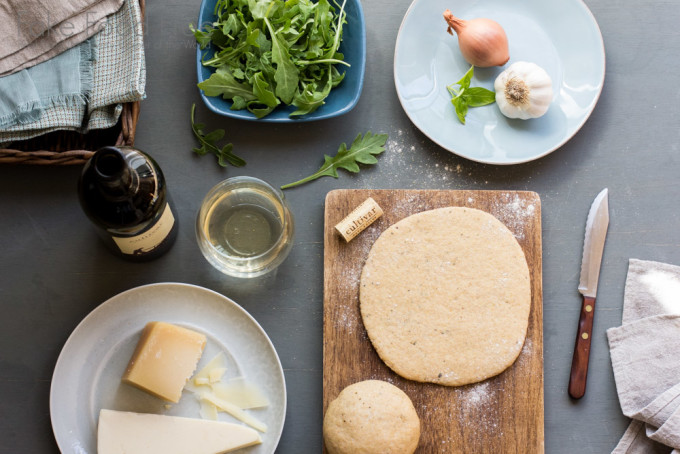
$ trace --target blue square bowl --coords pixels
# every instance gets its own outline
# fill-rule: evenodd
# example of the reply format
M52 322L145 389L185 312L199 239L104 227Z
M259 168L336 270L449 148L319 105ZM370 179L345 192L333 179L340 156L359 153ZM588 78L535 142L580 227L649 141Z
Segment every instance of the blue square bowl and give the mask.
M201 96L206 106L212 111L218 114L239 119L266 122L299 122L319 120L335 117L349 112L357 103L361 93L365 71L366 49L366 37L364 16L360 0L346 0L345 10L347 15L343 31L343 39L339 51L344 54L344 60L352 66L348 67L341 66L337 69L347 71L343 80L337 87L332 89L324 104L315 111L297 118L290 118L289 115L297 109L293 106L280 105L268 115L260 119L246 109L240 110L230 110L232 102L219 96L211 97L207 96L200 90ZM203 50L197 47L196 61L199 84L210 77L214 69L202 65L201 61L206 54L212 54L216 49L209 47ZM214 8L218 0L203 0L200 9L198 25L209 24L215 21Z

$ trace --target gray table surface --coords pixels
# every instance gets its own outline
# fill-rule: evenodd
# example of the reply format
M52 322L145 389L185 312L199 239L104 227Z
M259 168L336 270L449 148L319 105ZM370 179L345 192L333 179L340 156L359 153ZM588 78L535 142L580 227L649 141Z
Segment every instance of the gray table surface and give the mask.
M287 416L279 453L321 452L323 208L325 193L336 188L500 189L537 191L542 199L545 392L545 444L547 453L609 453L628 425L618 403L605 334L607 328L620 325L625 277L629 257L680 264L680 211L678 207L680 165L678 92L680 3L673 0L651 0L646 2L587 0L601 28L608 57L604 91L590 119L571 141L550 155L531 163L506 167L477 164L442 150L416 129L402 111L394 88L392 67L395 38L409 1L368 0L363 2L367 24L367 76L360 101L352 112L336 119L289 125L258 124L225 119L212 114L202 105L195 84L194 44L186 26L197 17L199 0L166 0L147 3L148 99L143 102L137 137L138 147L151 153L163 167L180 224L180 235L172 250L160 259L146 264L129 264L107 253L80 209L75 190L80 168L4 166L0 171L0 451L10 453L58 453L50 425L49 398L52 371L63 344L77 324L93 309L116 293L144 284L169 281L190 283L213 289L237 301L258 320L273 341L284 367L288 394ZM203 259L194 241L193 223L199 201L212 185L229 176L247 174L281 185L317 170L324 153L333 154L339 144L368 129L390 135L387 151L378 164L354 176L343 172L339 179L325 178L286 193L297 221L297 235L292 253L273 279L256 289L227 281ZM567 397L567 386L580 300L577 288L586 214L593 197L604 187L609 187L611 221L600 282L587 395L578 402ZM197 103L197 115L212 128L224 127L237 152L249 162L243 169L219 169L212 157L197 157L190 152L194 142L189 126L190 104Z

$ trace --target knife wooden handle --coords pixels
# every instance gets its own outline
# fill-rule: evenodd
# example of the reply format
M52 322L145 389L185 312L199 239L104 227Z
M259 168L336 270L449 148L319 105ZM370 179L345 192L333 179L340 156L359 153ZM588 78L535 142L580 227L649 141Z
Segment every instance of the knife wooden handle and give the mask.
M581 310L572 363L568 390L571 397L575 399L581 398L585 393L591 343L594 316L595 302L595 297L584 296Z

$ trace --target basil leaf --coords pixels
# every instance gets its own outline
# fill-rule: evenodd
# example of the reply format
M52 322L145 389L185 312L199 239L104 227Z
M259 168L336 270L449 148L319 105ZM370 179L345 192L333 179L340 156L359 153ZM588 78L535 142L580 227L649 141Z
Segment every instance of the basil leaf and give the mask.
M469 87L473 76L474 66L471 66L470 68L465 74L459 81L454 84L459 85L464 89Z
M466 101L470 107L477 107L487 105L495 102L495 92L482 87L471 87L466 90L464 96Z
M462 124L465 124L465 118L467 114L468 109L468 105L466 101L462 98L458 97L454 97L451 101L455 108L457 116L459 120Z
M470 87L471 82L474 72L474 66L471 66L464 76L456 83L446 87L451 97L451 102L455 108L457 117L462 124L465 124L465 120L469 107L478 107L490 104L495 102L495 92L482 87ZM453 85L459 85L461 89L456 89Z

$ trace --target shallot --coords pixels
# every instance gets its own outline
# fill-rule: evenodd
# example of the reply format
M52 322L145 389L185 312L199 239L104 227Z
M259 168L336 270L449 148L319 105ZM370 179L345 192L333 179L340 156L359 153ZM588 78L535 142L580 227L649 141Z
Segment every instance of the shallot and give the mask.
M447 9L443 14L448 26L447 30L450 35L455 31L458 37L459 47L463 56L467 62L475 66L481 67L502 66L509 60L508 40L505 32L499 23L487 18L477 18L469 20L463 20L456 17Z

